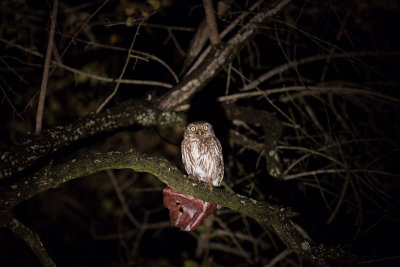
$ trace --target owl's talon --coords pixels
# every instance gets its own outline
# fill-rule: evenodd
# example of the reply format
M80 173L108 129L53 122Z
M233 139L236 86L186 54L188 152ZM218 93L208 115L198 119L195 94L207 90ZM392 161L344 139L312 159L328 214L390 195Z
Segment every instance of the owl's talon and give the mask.
M208 187L210 191L213 191L213 186L211 182L212 181L208 181L205 185L205 189L206 188Z

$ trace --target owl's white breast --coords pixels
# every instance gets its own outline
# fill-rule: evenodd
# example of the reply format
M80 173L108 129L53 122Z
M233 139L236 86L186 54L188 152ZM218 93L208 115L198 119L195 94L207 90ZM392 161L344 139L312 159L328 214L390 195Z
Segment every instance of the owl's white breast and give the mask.
M223 177L223 162L221 148L219 142L216 138L208 140L208 138L204 139L185 137L182 143L182 159L185 166L186 172L194 176L199 180L203 182L208 183L211 181L214 186L219 186Z
M207 182L211 175L210 174L210 168L209 164L211 156L211 154L209 150L208 152L208 147L204 144L200 144L198 143L200 142L196 141L195 142L191 142L191 148L192 156L195 162L194 167L193 174L198 177L201 181L206 182Z

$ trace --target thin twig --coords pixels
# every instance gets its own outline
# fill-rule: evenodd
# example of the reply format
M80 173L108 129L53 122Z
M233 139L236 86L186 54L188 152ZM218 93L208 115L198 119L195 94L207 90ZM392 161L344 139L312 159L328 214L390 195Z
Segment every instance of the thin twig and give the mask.
M136 20L131 20L133 21L128 21L131 25L135 25L142 24L142 26L147 27L164 29L168 30L181 31L193 32L197 29L190 27L186 27L167 25L156 24L145 22L141 23L137 23ZM124 22L117 22L109 23L105 26L108 27L122 25L126 25L127 23L127 21L123 21Z
M0 37L0 41L12 47L14 47L20 49L20 50L28 53L39 57L43 57L43 56L40 52L32 50L18 44L16 44L5 39L1 38Z
M51 25L50 29L47 49L46 54L43 74L37 110L36 118L35 135L39 135L41 131L42 125L43 112L47 86L49 75L49 71L54 42L55 28L57 14L58 4L58 0L55 0L53 6L53 10L51 18Z
M168 29L167 32L168 30L168 37L166 43L170 38L174 44L175 45L178 52L182 57L185 56L185 52L184 50L177 39L172 31Z
M123 209L125 214L128 218L135 226L137 228L141 228L141 224L134 216L130 211L129 208L126 203L125 198L122 193L115 176L113 172L110 170L106 170L108 176L113 186L121 205Z
M12 102L7 95L3 87L0 84L0 88L3 93L5 98L10 105L13 110L22 121L23 119L23 118L20 114L15 107ZM2 76L1 79L3 80Z
M163 66L170 72L174 79L176 83L179 83L179 79L178 76L166 62L152 54L133 49L132 48L131 53L135 53L143 56L158 62ZM101 44L96 42L88 41L81 39L77 38L76 41L80 42L85 43L89 46L99 47L100 48L113 50L120 51L127 51L130 50L122 47L118 47L109 45ZM132 58L135 55L131 55Z
M264 267L272 267L283 259L285 258L292 253L292 250L290 249L286 249L280 253L273 258L267 265L264 265Z
M335 207L335 208L331 214L329 219L328 219L326 224L328 225L331 224L331 223L338 213L342 203L343 203L349 183L350 177L349 178L349 173L346 173L345 182L342 188L340 196Z
M63 57L71 45L75 40L81 31L87 26L89 21L110 1L111 0L105 0L92 14L88 17L79 29L73 36L63 51L61 55L61 59Z
M218 97L218 102L224 102L237 100L243 98L247 98L259 96L268 96L274 94L292 92L290 91L300 92L299 95L306 95L318 93L348 94L353 94L368 95L372 97L376 97L395 102L400 102L398 99L371 91L366 89L354 88L347 87L321 86L287 86L289 87L266 89L268 90L262 90L240 93ZM289 97L294 98L298 95L294 95L286 96L280 98L280 101L285 102L287 101Z
M191 98L196 92L200 90L214 77L219 73L225 65L231 63L232 59L236 56L243 44L256 33L261 22L268 18L273 16L286 6L291 0L282 0L284 1L277 2L255 15L233 36L221 47L217 46L212 53L208 55L206 59L196 68L196 73L192 72L184 77L184 79L172 90L158 98L158 107L162 110L170 109L179 105Z
M118 80L111 78L103 77L81 71L65 65L58 61L53 60L52 63L57 66L68 70L75 73L80 74L99 80L107 82L117 82ZM154 55L144 52L136 50L132 50L131 52L143 55L158 62L166 68L171 74L176 82L179 83L179 79L177 75L167 63ZM126 80L122 79L120 83L133 84L137 84L152 85L164 87L168 88L172 88L172 85L166 83L158 82L147 81L137 80ZM44 56L39 52L35 51L14 43L0 37L0 41L8 45L16 48L28 53L40 57ZM101 44L99 43L86 41L78 38L75 40L84 43L91 46L120 51L128 51L129 49L107 45ZM61 35L65 37L65 34Z
M128 51L128 55L118 80L121 80L125 72L130 60L130 57L132 49L138 35L141 25L140 23L136 30L136 32L132 41L130 47ZM104 107L114 96L117 92L120 84L118 81L114 89L114 90L99 107L96 111L96 113L99 113Z
M284 176L283 180L288 180L295 179L306 176L312 176L320 174L335 173L369 173L390 176L400 177L400 174L392 173L378 170L360 169L324 169L322 170L318 170L305 172L289 175Z
M238 17L228 26L221 32L220 36L221 40L224 37L237 26L238 26L240 21L244 19L248 14L249 16L249 12L244 12ZM205 58L211 50L211 46L208 46L198 58L196 61L185 75L186 76L190 74L194 69L196 69ZM260 4L264 2L264 0L259 0L249 8L249 11L254 11Z
M395 53L390 53L372 52L366 51L364 52L353 52L341 53L317 55L312 56L304 58L298 60L294 60L276 67L272 69L261 75L248 84L243 87L238 91L247 91L253 89L270 78L285 71L303 64L315 62L316 61L325 60L329 58L349 58L356 59L355 57L362 56L366 56L389 55L398 55Z
M9 56L2 56L0 59L0 60L10 71L12 73L21 81L26 85L29 85L28 81L26 81L24 77L22 75L18 74L18 72L14 70L14 68L9 65L9 64L3 59L8 57L20 62L22 61L20 59Z
M248 252L246 252L246 251L233 233L224 221L217 217L215 217L215 222L217 222L221 228L222 228L227 232L229 237L232 241L232 242L236 247L239 252L239 254L243 256L249 263L253 263L253 261L250 256Z
M162 82L145 80L139 80L121 79L117 79L106 77L101 76L86 72L67 66L59 62L53 61L52 62L53 64L68 71L81 75L86 76L93 79L105 82L115 83L126 84L132 84L143 85L158 86L166 88L171 88L174 86L171 84Z

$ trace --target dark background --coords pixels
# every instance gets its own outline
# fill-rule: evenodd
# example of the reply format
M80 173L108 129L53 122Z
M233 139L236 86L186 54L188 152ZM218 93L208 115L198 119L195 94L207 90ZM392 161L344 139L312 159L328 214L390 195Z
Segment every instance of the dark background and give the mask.
M190 101L189 120L206 120L213 124L224 151L225 169L224 187L256 199L291 207L301 215L293 220L315 241L362 257L360 263L367 266L398 266L400 254L398 242L400 237L399 224L399 59L400 5L395 1L293 1L274 18L264 22L257 34L232 61L229 91L226 87L228 66ZM263 266L284 250L285 246L270 229L249 218L223 208L196 231L187 233L169 226L168 210L162 206L162 190L165 185L152 175L125 170L114 170L114 175L130 212L141 224L150 226L148 230L140 230L129 219L106 172L80 178L40 194L16 207L17 217L40 236L52 259L60 266L196 266L200 264L215 266ZM62 56L63 64L96 75L115 78L119 76L126 59L127 51L143 18L133 49L154 55L165 61L176 73L180 73L186 51L197 27L205 17L201 1L127 1L111 1L92 18ZM44 58L33 55L32 51L46 53L52 3L44 1L1 1L0 84L2 90L0 110L0 148L4 149L34 128L39 89L42 77ZM322 92L288 91L265 96L239 98L236 105L271 112L286 124L278 149L283 170L288 170L287 175L306 174L292 179L278 180L269 175L266 168L266 151L255 151L233 143L229 137L229 130L235 130L262 145L268 133L258 126L227 119L217 97L237 93L243 86L260 75L287 62L313 56L343 54L301 65L283 72L261 84L255 91L298 86L318 86L330 89ZM72 73L62 68L52 68L46 98L43 122L44 129L81 117L95 110L113 90L115 85ZM103 135L73 146L60 155L58 161L101 151L125 150L133 147L139 152L165 157L183 170L180 155L181 127L131 128ZM62 54L73 36L103 1L59 1L55 40L56 54ZM0 231L0 266L40 266L39 262L26 244L3 227ZM153 80L174 84L174 80L168 71L154 60L131 59L123 79ZM107 106L113 106L127 99L155 99L167 92L167 88L121 84L117 94ZM227 13L216 17L220 32L240 14L247 11L252 1L232 1ZM277 264L283 266L300 266L306 264L292 252ZM6 44L4 40L20 45L23 49ZM87 42L107 45L98 48ZM167 26L186 27L178 30Z

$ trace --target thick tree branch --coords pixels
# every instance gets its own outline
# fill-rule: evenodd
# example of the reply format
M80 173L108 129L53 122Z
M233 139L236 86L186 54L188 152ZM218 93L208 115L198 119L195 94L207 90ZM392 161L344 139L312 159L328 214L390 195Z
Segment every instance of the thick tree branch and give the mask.
M99 171L110 169L132 169L138 172L147 172L152 174L161 179L164 183L180 192L202 199L206 201L219 204L250 216L258 220L267 221L271 220L277 211L285 216L293 217L293 212L289 211L283 212L279 206L260 204L257 201L233 194L219 188L215 188L212 193L201 185L189 179L180 172L174 165L170 164L167 160L138 153L133 150L123 152L116 152L100 153L80 159L74 159L69 162L57 164L44 168L40 171L22 180L1 189L0 203L11 208L41 192L45 191L51 188L56 188L63 183L76 178L89 175Z
M216 22L215 11L213 5L212 0L203 0L203 4L205 12L205 17L207 25L207 27L209 31L209 38L212 45L217 45L220 43L220 39L218 31L217 23Z
M99 114L91 113L73 122L44 131L40 136L29 136L25 137L14 144L9 151L0 151L0 179L12 176L28 167L38 160L46 156L70 145L79 140L93 136L97 134L115 130L134 125L147 127L158 125L183 125L187 122L184 114L175 112L163 112L154 108L150 103L143 101L127 101L115 107L105 110Z
M285 0L281 1L274 1L273 3L268 9L258 13L233 36L226 44L216 47L195 70L188 75L175 87L159 99L159 108L163 110L170 109L186 101L194 95L198 91L204 87L212 78L216 76L223 67L230 62L239 52L243 46L256 32L261 22L274 15L290 2L290 0Z
M204 47L208 39L207 24L205 20L203 20L198 27L195 34L194 35L191 39L189 46L189 47L186 52L185 59L182 65L182 70L181 68L180 74L184 74L187 69L192 63L200 53L201 51Z
M271 225L284 243L291 249L315 265L324 265L328 261L338 261L344 254L338 250L326 248L322 245L315 244L303 238L289 219L296 215L291 209L261 201L256 200L237 194L232 193L217 187L211 192L202 185L189 179L173 165L164 159L145 155L131 150L124 152L116 152L100 153L80 159L74 159L68 162L56 164L30 176L25 179L9 186L0 188L0 226L8 226L11 212L13 207L39 193L58 186L73 179L92 174L99 171L110 169L124 169L128 168L140 172L147 172L153 174L169 186L180 192L190 195L208 202L219 204L253 218L263 223Z

